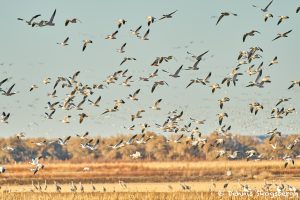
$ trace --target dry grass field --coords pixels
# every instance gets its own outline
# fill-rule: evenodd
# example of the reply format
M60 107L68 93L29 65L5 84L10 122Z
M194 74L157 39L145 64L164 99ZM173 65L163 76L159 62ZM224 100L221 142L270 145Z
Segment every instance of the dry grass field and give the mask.
M84 183L94 182L101 183L112 183L121 180L128 182L165 182L192 181L223 180L235 180L239 179L244 180L282 179L294 179L299 177L300 171L300 165L297 161L294 166L290 165L285 169L283 161L233 161L210 161L188 162L140 162L121 162L99 163L72 163L60 162L44 163L46 167L35 175L29 170L31 164L16 164L6 165L7 172L1 175L0 180L2 184L10 183L27 184L34 180L47 180L51 182L55 180L64 183L72 181L80 181ZM226 171L231 171L232 175L227 177ZM85 166L89 168L89 171L84 171Z
M276 184L290 185L300 189L299 173L300 175L300 166L297 161L295 165L284 168L283 161L212 161L190 162L136 162L87 163L71 163L61 162L45 163L45 168L35 175L29 170L30 164L16 164L6 165L7 172L1 175L0 181L1 187L0 200L37 199L41 200L56 199L87 199L91 200L96 199L213 199L284 199L284 196L267 196L257 195L255 191L262 191L265 182L273 184L269 191L276 192ZM254 195L248 198L247 195L234 197L229 191L242 191L241 184L248 185ZM61 192L57 193L55 189L54 180L58 183L61 188ZM77 188L76 195L71 190L71 181ZM189 189L183 190L182 184L189 186ZM84 167L89 167L90 171L83 171ZM298 197L294 195L289 195L289 199ZM228 187L224 189L224 183L228 183ZM47 184L47 188L45 190L45 180ZM126 186L119 183L121 180ZM81 191L80 183L84 190ZM229 170L232 174L226 174ZM219 195L220 191L224 196Z

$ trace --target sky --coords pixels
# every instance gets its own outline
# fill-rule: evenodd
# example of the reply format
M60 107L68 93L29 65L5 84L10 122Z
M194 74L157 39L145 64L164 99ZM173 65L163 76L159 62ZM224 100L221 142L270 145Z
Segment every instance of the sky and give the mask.
M22 131L29 137L58 137L73 134L81 134L87 131L92 135L108 136L130 132L125 127L146 122L151 125L149 130L168 135L155 127L155 123L162 124L166 120L168 112L176 109L184 112L182 125L189 123L189 117L206 120L206 124L199 126L201 133L210 133L219 127L216 113L227 112L229 116L223 123L232 126L232 132L250 135L263 134L276 127L284 134L299 133L300 86L288 90L291 81L300 79L300 70L297 55L299 57L300 13L295 14L300 2L295 0L285 1L275 0L268 10L275 16L264 23L264 13L260 10L270 2L263 0L244 1L236 0L197 0L185 1L175 0L161 1L157 0L149 1L91 1L18 1L1 1L0 81L9 77L9 81L1 86L5 90L14 83L17 94L10 97L0 95L0 111L11 113L8 125L0 122L0 137L7 137ZM103 90L95 90L93 95L87 98L94 100L101 94L102 98L99 108L93 107L86 102L83 110L89 117L81 124L77 123L79 111L73 110L67 111L58 108L52 120L45 119L44 115L48 101L62 101L72 89L57 88L57 99L50 99L46 94L53 91L53 84L58 76L68 77L80 70L78 80L85 84L102 83L107 76L117 71L127 69L134 81L130 88L119 85L125 78L119 79L117 83ZM221 85L222 89L213 94L210 88L199 84L185 88L191 79L202 78L212 71L210 82L220 84L223 78L236 66L239 52L257 46L263 48L262 58L253 62L257 67L263 60L264 64L263 75L270 75L272 83L262 88L245 88L249 81L254 81L255 77L249 77L245 71L251 64L242 65L239 71L244 74L240 76L236 87ZM150 26L149 41L141 41L131 34L130 30L142 25L141 34L145 33L148 28L146 19L149 15L157 17L178 10L171 19L166 19L156 22ZM169 77L162 69L174 72L182 65L186 68L193 65L194 61L186 52L188 51L198 55L209 50L199 65L200 69L196 71L180 71L180 78ZM291 98L291 100L282 104L285 108L292 107L296 108L296 112L281 119L269 119L271 110L280 98ZM48 20L56 8L57 12L54 21L56 26L38 27L32 28L22 21L17 20L18 17L28 19L37 14L42 14L37 20ZM112 107L114 99L124 99L125 103L118 112L101 115L106 109ZM117 19L126 18L126 24L120 28L116 40L105 40L105 36L117 30ZM175 59L156 68L149 65L159 56L174 56ZM250 113L248 104L254 101L261 103L265 108L255 116ZM138 81L139 77L145 77L159 68L159 76L147 82ZM154 81L164 80L170 85L159 87L152 95L150 91ZM142 119L131 122L130 116L139 109L146 109ZM236 13L237 16L224 17L219 24L215 25L220 13L226 11ZM254 29L261 32L255 36L247 38L246 42L241 41L243 34ZM217 100L225 96L230 97L231 101L225 104L223 111L219 108ZM156 101L162 97L161 110L157 112L148 108ZM137 103L125 97L141 88ZM292 29L289 37L273 41L277 33L285 32ZM78 18L83 22L64 26L65 19ZM94 42L82 52L83 39L90 39ZM136 61L119 65L124 57L136 57ZM277 22L280 15L286 15L290 18L278 26ZM124 55L115 51L125 42L127 43ZM72 116L70 124L63 124L60 120L67 115ZM56 42L62 42L66 37L70 37L68 46L62 47ZM267 65L277 55L279 64L268 67ZM51 77L51 84L45 85L41 81L47 77ZM39 88L29 93L29 88L35 83ZM74 99L77 104L82 98L81 96ZM138 129L130 133L139 133Z

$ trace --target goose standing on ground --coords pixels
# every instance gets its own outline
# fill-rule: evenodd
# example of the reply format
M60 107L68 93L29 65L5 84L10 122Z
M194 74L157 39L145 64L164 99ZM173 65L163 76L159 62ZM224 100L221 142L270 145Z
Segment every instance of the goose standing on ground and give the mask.
M279 35L272 40L273 41L274 41L280 38L284 37L288 37L288 34L293 31L291 30L288 31L283 33L279 33L276 35Z
M237 14L228 12L222 12L216 23L217 26L218 24L224 16L229 16L230 15L237 16Z
M93 43L92 40L88 39L84 39L86 40L83 40L83 44L84 42L82 50L83 51L86 49L87 45Z
M16 18L21 21L25 21L28 25L32 25L33 20L39 17L40 16L42 15L39 14L34 16L29 20L30 21L25 20L22 18Z
M179 10L176 10L168 14L163 14L163 16L158 20L161 20L167 18L171 18L174 16L171 16ZM148 23L149 24L149 20ZM154 20L154 19L153 18L153 20ZM149 26L150 25L148 25L148 26Z
M69 38L68 36L63 42L57 43L58 44L62 46L66 46L70 44L66 43L68 42Z
M74 19L66 19L65 22L65 26L68 26L69 23L75 23L80 22L80 23L82 22L78 19L76 18L72 18Z

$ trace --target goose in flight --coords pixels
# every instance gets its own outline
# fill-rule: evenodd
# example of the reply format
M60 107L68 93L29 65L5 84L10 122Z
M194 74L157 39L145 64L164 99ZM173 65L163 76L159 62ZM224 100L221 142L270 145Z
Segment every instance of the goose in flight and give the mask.
M86 132L82 135L76 134L77 138L78 137L82 140L88 139L87 138L87 137L89 134L89 132Z
M48 78L48 77L44 79L43 82L45 85L49 84L51 80L51 78Z
M154 24L154 22L156 18L152 16L147 16L147 25L150 26L153 22Z
M168 14L162 14L164 15L160 18L158 19L161 20L167 18L172 18L173 16L172 15L176 13L178 10L176 10ZM148 23L149 24L149 20ZM153 20L154 20L154 19L153 18ZM148 25L148 26L149 26L150 25Z
M213 84L210 85L210 86L212 89L212 93L214 93L217 89L221 89L220 85L217 83Z
M296 12L297 14L300 10L300 5L298 8L297 6Z
M57 43L58 44L62 46L66 46L70 44L66 43L68 42L69 38L68 36L63 42Z
M137 95L139 94L140 90L139 88L138 90L136 90L133 94L129 94L129 97L126 98L130 99L134 101L137 101L138 100Z
M70 140L71 136L69 136L63 140L62 138L58 138L58 144L62 145L62 146L66 145L69 140Z
M186 53L192 55L192 57L196 59L196 61L193 66L194 67L189 67L185 70L198 70L199 68L197 66L202 59L203 56L209 52L209 50L203 53L198 56L191 54L193 53L188 52Z
M269 18L273 18L273 15L270 13L269 13L265 15L264 19L265 23Z
M104 38L107 39L116 39L116 35L118 32L118 30L116 30L116 31L111 34L112 35L108 35Z
M262 10L260 11L267 12L270 5L272 4L273 0L271 0L265 8L261 9Z
M163 99L158 99L154 104L154 106L150 107L151 109L156 110L161 110L161 107L160 109L159 105L162 100Z
M47 141L45 140L37 142L30 142L34 144L35 144L35 145L40 147L41 146L45 146L47 143ZM39 160L41 157L40 155L40 157ZM33 158L32 161L34 160ZM32 163L34 163L33 161Z
M118 110L118 106L114 106L111 110L111 108L106 109L101 115L111 112L116 112Z
M74 19L66 19L65 22L65 26L68 26L69 23L75 23L80 22L80 23L82 22L78 19L76 18L72 18Z
M50 113L45 112L45 118L48 119L54 119L52 117L55 112L55 110L54 110Z
M237 158L239 153L241 152L237 151L234 151L232 154L228 155L228 158L232 159L236 159Z
M200 125L205 123L206 120L198 120L190 117L190 120L192 120L192 122Z
M5 173L6 169L4 166L1 166L0 169L0 174Z
M56 25L55 24L53 21L56 13L56 9L55 9L49 21L46 22L45 25L52 26Z
M129 87L132 85L129 83L133 82L135 82L131 80L133 76L129 76L126 80L121 83L120 85L123 85Z
M221 12L221 14L216 23L217 26L218 24L224 16L229 16L230 15L237 16L237 14L229 12Z
M224 103L230 101L230 98L226 97L223 98L218 100L220 108L220 109L224 109L223 108Z
M183 67L183 65L181 65L176 71L174 74L170 74L168 75L174 78L176 78L180 77L179 74ZM169 73L168 71L164 70L163 69L164 72Z
M144 37L142 37L138 35L137 36L139 39L144 40L149 40L148 36L150 32L150 29L148 29L143 36Z
M8 78L3 79L0 83L0 88L2 84L3 85L7 80L8 82ZM1 87L0 90L1 92Z
M139 36L140 33L139 32L142 27L142 25L141 25L136 29L134 30L130 29L130 31L133 35L138 36Z
M253 36L256 34L254 33L259 33L260 35L260 32L256 30L251 30L253 31L248 32L243 35L243 41L244 43L248 35L249 36Z
M99 96L94 103L92 100L88 99L88 100L92 106L99 107L100 99L101 101L101 96Z
M5 123L8 124L8 120L10 116L10 113L8 113L2 112L2 115L0 117L0 121L1 123Z
M62 121L64 123L70 123L70 120L71 116L69 114L67 117L66 115Z
M185 87L187 88L193 84L194 83L202 83L204 85L208 84L209 82L210 84L209 79L210 78L212 73L210 71L209 74L203 79L197 79L199 78L190 80L190 83Z
M20 132L15 135L17 139L20 139L25 138L25 133L24 132Z
M29 91L32 92L30 91L34 91L33 90L38 88L38 86L34 84L35 85L32 85Z
M274 64L278 64L278 59L276 55L272 60L269 65L270 66Z
M290 156L286 155L283 157L284 163L285 161L284 167L286 168L288 165L290 163L294 165L295 163L294 159Z
M222 125L223 119L226 117L228 117L228 115L225 111L224 113L221 113L217 114L219 123L219 125Z
M260 11L267 12L270 5L272 4L273 0L271 0L265 8L261 9L262 10Z
M219 150L217 155L215 159L217 159L221 157L224 157L226 153L226 151L224 150Z
M246 158L248 162L250 159L251 158L252 158L258 154L255 150L249 150L245 152L247 156Z
M266 133L267 135L271 135L269 139L269 142L271 142L276 135L281 136L281 132L277 131L277 128L274 129Z
M284 20L289 19L289 16L279 16L279 20L277 24L278 25L284 21Z
M16 92L11 92L15 85L14 83L7 91L4 91L4 90L0 88L0 91L2 91L2 95L7 96L11 96L16 94Z
M287 88L290 89L294 87L294 86L299 85L300 88L300 80L295 80L290 82L292 82L292 84Z
M155 71L150 74L149 73L149 78L153 78L157 76L158 76L158 69L155 70Z
M84 42L82 50L83 51L86 49L87 45L93 43L92 40L88 39L84 39L86 40L83 40L83 44Z
M48 106L46 108L49 110L55 110L55 106L59 104L59 101L55 102L51 104L49 100L48 102Z
M124 146L123 140L122 138L119 142L113 145L112 144L108 146L111 147L113 149L118 149Z
M250 112L253 113L253 111L255 115L256 115L258 111L264 108L262 104L261 106L261 104L257 102L254 102L249 104L250 108Z
M167 85L168 86L167 82L166 82L162 80L160 81L155 81L152 87L151 92L152 93L153 93L157 86L162 85Z
M277 37L276 37L271 41L274 41L280 38L284 37L288 37L288 34L293 31L291 30L288 31L283 33L279 33L278 32Z
M125 143L128 145L132 145L133 144L135 139L137 136L137 134L134 135L128 139L129 140ZM131 128L131 127L130 126L130 128Z
M44 165L40 163L39 162L36 166L35 164L35 168L30 169L33 173L34 175L39 171L44 168Z
M79 119L79 123L81 124L86 117L87 117L89 116L84 113L82 113L78 115L80 116Z
M289 101L290 100L292 99L290 98L283 98L279 99L280 100L276 103L276 107L277 106L282 103L285 102Z
M142 118L141 113L146 111L142 109L140 110L139 110L135 113L137 114L131 115L131 121L135 121L133 120L137 118Z
M133 60L136 61L136 58L130 57L124 57L123 61L120 63L120 66L125 63L125 62L129 60Z
M118 28L122 28L121 27L123 24L124 26L127 21L124 19L120 19L118 21L117 20Z
M25 21L28 25L32 25L33 20L39 17L40 16L42 15L38 14L34 16L29 20L30 21L25 20L22 18L16 18L21 21Z
M119 50L118 48L117 51L117 52L122 53L126 52L125 51L124 49L126 45L126 43L124 43Z

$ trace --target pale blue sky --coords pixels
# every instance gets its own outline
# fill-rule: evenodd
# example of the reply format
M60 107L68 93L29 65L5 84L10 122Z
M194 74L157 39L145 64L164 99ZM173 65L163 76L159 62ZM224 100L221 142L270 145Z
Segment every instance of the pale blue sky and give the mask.
M28 136L46 136L53 137L89 131L93 135L109 135L128 132L122 127L145 122L162 124L167 116L167 112L175 109L184 110L184 125L189 117L206 119L206 124L199 128L204 133L209 133L218 127L216 114L220 112L217 100L228 95L232 100L223 108L229 114L229 118L224 120L225 124L232 124L232 132L246 134L264 133L276 127L285 134L300 132L299 113L294 113L281 120L269 120L270 112L279 98L288 97L293 99L282 106L300 108L300 87L287 90L291 80L300 80L299 56L300 14L295 12L300 2L295 0L285 1L275 0L268 10L275 16L266 23L263 19L264 14L258 8L253 8L252 4L262 7L266 6L270 1L209 0L181 1L177 0L167 1L79 1L1 1L0 11L1 15L0 60L0 80L11 76L11 81L1 86L5 89L16 82L15 90L21 92L11 97L0 96L0 111L11 112L9 124L0 124L1 136L9 136L23 130ZM114 84L105 90L96 90L94 95L89 98L93 100L102 95L101 107L95 109L88 104L84 106L85 112L90 116L82 125L78 124L78 111L69 111L57 110L52 121L43 118L46 104L49 99L46 94L52 91L53 82L46 86L41 83L46 76L55 80L58 76L70 76L77 70L81 71L78 80L87 84L100 83L110 74L121 69L127 69L135 81L130 88ZM190 79L202 78L212 71L211 83L219 83L237 63L238 51L247 49L252 46L260 46L264 50L262 59L253 63L258 64L262 61L269 63L273 57L278 56L279 64L264 69L263 74L271 76L272 83L262 89L245 87L248 82L255 79L245 74L248 65L241 66L241 71L244 75L240 77L237 86L228 88L223 85L221 90L212 95L210 88L198 84L185 89ZM200 63L200 71L182 71L179 79L173 79L161 71L155 80L164 80L169 83L169 87L160 87L152 95L150 91L154 80L147 82L138 81L139 76L145 77L156 69L149 65L158 56L172 55L177 59L158 67L173 72L182 64L186 68L194 63L187 59L187 50L197 54L210 51ZM162 20L150 26L150 41L140 41L128 31L142 25L141 34L147 30L146 17L150 15L159 18L159 16L177 10L172 19ZM49 19L55 8L57 10L54 27L33 28L16 19L20 17L27 19L36 14L42 15L39 19ZM123 98L126 102L119 112L101 116L102 111L113 105L113 100ZM116 40L104 40L105 36L117 30L116 22L120 17L129 21L120 29ZM255 100L263 104L265 108L254 117L250 114L248 104ZM217 27L215 25L217 18L223 10L238 13L237 17L230 16L223 19ZM147 109L142 118L132 123L129 116L141 108ZM148 107L159 98L163 98L161 111L148 110ZM253 29L262 32L242 43L242 35ZM288 38L271 42L278 32L283 32L293 29ZM132 102L125 98L139 88L141 88L138 102ZM63 26L66 18L78 18L84 23L72 24L67 27ZM120 67L119 64L125 56L138 58L136 62L129 62ZM83 39L93 39L93 44L88 46L85 52L81 51ZM59 120L69 114L73 115L70 125L62 124ZM70 37L69 46L62 48L55 43L63 41L66 37ZM287 15L291 18L277 26L278 15ZM126 54L120 54L115 51L126 41ZM63 99L68 90L58 89L58 101ZM32 84L36 84L40 87L30 94L29 89ZM158 131L153 125L149 130ZM81 96L74 101L80 102Z

